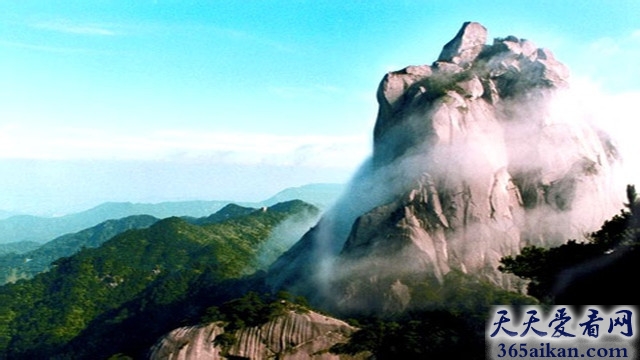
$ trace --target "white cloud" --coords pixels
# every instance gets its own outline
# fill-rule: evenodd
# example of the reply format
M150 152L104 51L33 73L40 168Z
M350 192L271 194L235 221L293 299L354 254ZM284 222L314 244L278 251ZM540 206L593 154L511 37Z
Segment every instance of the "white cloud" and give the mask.
M42 52L59 53L83 53L96 52L91 50L80 48L63 47L57 46L39 45L21 42L14 42L10 41L0 40L0 46L18 48L38 51Z
M640 30L635 30L619 38L605 37L594 40L583 49L576 53L575 60L570 66L575 73L593 79L610 91L620 92L624 92L637 89L640 82L640 69L637 65L637 61L640 56Z
M80 23L67 20L52 20L35 23L32 26L39 29L64 33L81 35L102 36L113 36L118 34L112 27L113 25L93 23Z
M623 175L627 181L631 183L640 184L640 159L637 155L638 151L638 136L640 129L640 116L636 110L637 104L640 104L640 90L616 92L604 90L601 85L588 78L580 77L574 77L572 84L573 91L570 93L575 97L574 101L591 122L608 133L616 144L623 158Z
M321 167L354 168L366 157L370 150L369 140L364 136L276 135L272 134L203 132L176 130L165 130L146 133L119 133L111 131L83 128L37 128L18 125L6 125L0 127L0 159L31 159L76 160L81 159L199 161L218 163L251 165L255 164Z
M617 40L609 37L608 37L598 39L590 44L589 50L594 53L601 57L610 57L618 55L622 49L619 44Z
M228 27L224 27L214 24L210 24L203 25L187 25L181 24L179 28L169 26L165 28L165 30L178 31L186 31L205 33L210 33L223 38L249 43L253 45L259 45L268 47L274 50L286 53L295 53L299 51L298 46L275 40L255 33Z

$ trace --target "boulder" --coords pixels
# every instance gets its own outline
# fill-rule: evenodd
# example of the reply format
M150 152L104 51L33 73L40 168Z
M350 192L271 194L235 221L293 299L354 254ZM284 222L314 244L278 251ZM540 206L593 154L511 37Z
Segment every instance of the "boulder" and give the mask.
M253 360L268 359L295 360L363 360L370 357L369 352L354 355L334 354L328 350L334 345L346 342L357 329L339 320L312 311L304 312L290 311L260 326L241 328L232 333L234 341L230 344L222 344L215 340L225 332L223 323L218 322L175 329L161 338L151 350L150 360L207 359L211 360L234 359L249 359Z

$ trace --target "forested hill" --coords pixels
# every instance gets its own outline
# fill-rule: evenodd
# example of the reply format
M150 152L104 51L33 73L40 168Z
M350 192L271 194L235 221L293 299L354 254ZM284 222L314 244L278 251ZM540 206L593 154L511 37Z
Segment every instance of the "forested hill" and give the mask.
M3 244L0 244L0 256L7 254L20 254L28 252L37 249L42 245L40 243L29 241L21 241L19 242L15 242Z
M0 358L50 358L56 354L64 353L73 358L109 355L103 352L118 352L119 347L130 347L133 338L139 347L150 345L162 334L180 324L183 317L196 315L199 308L208 306L205 297L192 295L255 272L263 263L257 254L272 244L277 247L279 243L272 235L283 236L284 232L277 225L308 222L310 227L319 215L316 207L296 200L233 217L222 222L205 225L196 225L184 219L173 217L158 221L147 229L131 230L114 237L97 248L84 249L75 255L57 260L51 270L36 277L0 287ZM233 296L236 292L232 285L226 284L223 294ZM72 340L81 335L83 345L77 349ZM140 321L139 317L147 317L149 313L157 316L151 321ZM177 311L164 311L174 304L182 304ZM215 290L208 295L216 296Z
M85 247L90 248L97 247L111 238L127 230L144 228L148 227L160 219L147 215L137 215L115 220L109 220L82 231L61 236L46 243L31 251L23 253L11 253L0 255L0 285L7 283L14 282L19 279L27 279L49 269L52 262L62 257L72 255Z
M118 219L135 215L145 214L160 218L175 216L192 216L196 217L205 216L218 210L228 203L224 201L188 201L184 202L170 202L155 204L116 203L114 202L102 204L88 210L72 214L56 217L45 217L26 215L19 215L0 220L0 243L27 241L45 242L64 234L77 232L111 219Z

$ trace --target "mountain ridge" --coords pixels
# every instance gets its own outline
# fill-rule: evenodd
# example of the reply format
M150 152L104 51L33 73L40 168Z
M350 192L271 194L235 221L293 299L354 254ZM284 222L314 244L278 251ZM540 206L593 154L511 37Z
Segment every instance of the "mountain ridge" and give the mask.
M74 233L63 235L44 244L40 244L36 249L24 253L0 255L0 284L14 282L21 278L26 279L49 269L52 263L59 258L72 255L84 248L92 248L97 247L114 236L129 230L145 228L160 220L148 215L135 215L115 220L108 220L97 225Z
M65 234L76 232L95 225L107 220L123 218L134 215L149 215L158 218L164 218L172 216L186 216L198 218L210 215L227 205L233 203L241 206L252 207L272 206L278 203L295 199L299 199L323 208L329 207L341 194L343 187L339 184L308 184L300 187L285 189L264 201L256 202L241 202L214 200L210 201L202 200L169 202L151 203L109 202L101 204L87 210L58 217L42 217L30 215L16 215L0 220L0 244L23 241L44 242Z
M48 270L53 262L60 258L70 256L85 248L95 248L111 238L128 230L147 228L161 220L149 215L134 215L123 218L105 221L95 226L73 233L63 235L43 244L34 243L35 249L20 252L10 251L6 254L0 254L0 284L10 283L22 279L28 279L39 273ZM311 211L307 203L300 200L290 200L267 207L255 208L245 207L231 203L209 216L200 218L182 217L168 217L169 221L184 221L190 224L201 226L211 225L244 217L253 213L266 211L266 210L284 213L298 213L300 219L312 215L305 213L305 210ZM280 240L281 244L274 248L275 244L270 244L266 252L268 253L277 248L277 251L283 251L290 240L284 241ZM276 255L272 254L268 256L263 254L264 262L270 261ZM5 247L10 250L13 243L8 243ZM29 244L15 244L21 248Z
M192 318L207 307L212 299L228 299L241 293L246 286L252 286L257 280L245 279L249 274L258 277L262 263L259 254L279 234L276 230L288 221L314 222L320 210L309 204L296 200L279 205L255 210L248 214L205 225L195 225L187 219L172 217L159 220L147 228L130 230L117 235L94 248L85 248L73 255L55 260L49 272L41 273L30 279L0 286L0 355L15 358L49 358L55 354L68 353L74 358L95 358L97 350L118 352L113 347L123 346L130 347L133 338L145 342L134 346L148 349L159 336L173 328L186 318ZM147 316L156 317L153 323L140 320ZM122 338L120 334L127 332L127 338ZM133 334L131 328L140 330Z

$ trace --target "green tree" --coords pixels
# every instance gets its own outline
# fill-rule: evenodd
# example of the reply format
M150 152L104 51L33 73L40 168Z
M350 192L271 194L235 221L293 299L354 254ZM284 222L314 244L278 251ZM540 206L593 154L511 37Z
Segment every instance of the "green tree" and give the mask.
M609 293L603 289L624 288L625 274L637 271L637 259L640 253L638 246L640 242L640 205L634 185L628 185L627 190L627 203L621 213L604 222L599 230L591 234L585 243L572 240L561 246L548 249L532 246L523 248L520 254L514 257L508 256L501 259L500 271L514 274L524 279L530 280L527 293L546 303L554 303L560 299L578 301L579 297L585 297L583 301L594 303L601 303L595 299L602 301L615 301L614 297L619 296L619 292L611 291L610 298L603 295Z

